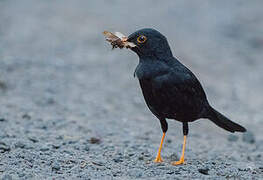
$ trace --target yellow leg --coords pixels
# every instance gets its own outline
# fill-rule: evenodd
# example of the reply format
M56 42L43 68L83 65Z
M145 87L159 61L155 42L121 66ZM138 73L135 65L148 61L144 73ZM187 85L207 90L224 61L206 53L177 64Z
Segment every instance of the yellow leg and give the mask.
M159 148L157 155L154 161L154 162L158 163L163 162L162 158L161 157L161 151L163 143L165 137L165 133L163 133L163 134Z
M185 163L184 159L184 155L186 143L186 136L185 134L184 139L182 153L181 157L179 161L172 162L172 165L180 165Z

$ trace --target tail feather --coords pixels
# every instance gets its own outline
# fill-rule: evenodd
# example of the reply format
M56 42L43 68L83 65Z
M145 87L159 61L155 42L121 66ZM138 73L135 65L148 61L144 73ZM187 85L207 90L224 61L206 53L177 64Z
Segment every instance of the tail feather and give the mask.
M234 132L246 132L246 129L240 125L230 120L226 117L217 111L213 108L211 106L209 119L214 123L220 127L224 129L233 133Z

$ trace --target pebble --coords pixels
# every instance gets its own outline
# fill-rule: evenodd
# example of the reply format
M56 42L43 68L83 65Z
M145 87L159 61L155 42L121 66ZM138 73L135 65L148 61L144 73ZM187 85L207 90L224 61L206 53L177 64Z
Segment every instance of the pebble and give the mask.
M255 138L253 133L249 131L248 131L244 133L242 138L243 142L245 142L251 144L255 143Z
M27 138L34 143L36 143L40 141L35 137L31 137L33 136Z
M106 162L102 160L95 160L97 161L92 161L92 164L99 166L104 166Z
M207 175L210 175L208 174L209 168L205 167L207 168L201 168L197 170L202 174Z
M63 150L63 152L68 154L69 155L73 155L75 154L71 151L67 150Z
M32 117L28 114L26 114L22 115L22 118L25 119L30 120L31 118Z
M250 171L250 168L246 168L248 167L244 168L238 168L238 171Z
M84 148L85 151L89 151L90 149L88 145L87 144Z
M70 140L69 139L68 144L74 144L78 142L78 140Z
M23 177L26 175L24 172L20 172L22 173L18 173L18 177L22 178Z
M75 145L77 146L74 146L75 151L76 150L80 150L80 146L79 145Z
M3 122L7 120L4 118L0 118L0 122Z
M174 174L176 172L172 171L167 171L166 174Z
M52 165L52 171L59 171L60 169L61 168L59 163L58 162L54 162Z
M7 89L7 86L5 82L1 81L0 82L0 89L5 90Z
M100 144L101 142L101 140L100 139L95 137L92 137L87 141L91 144Z
M3 153L11 150L10 147L3 142L0 142L0 153Z
M118 163L123 162L122 156L116 156L118 157L114 157L113 160L114 162Z
M46 99L46 104L51 105L55 104L56 102L54 98L49 97L49 98Z
M144 160L144 158L145 157L142 156L138 157L138 160Z
M17 142L16 142L14 146L16 147L14 148L21 148L22 149L26 146L23 142L19 141Z
M171 142L172 144L172 140L171 139L167 139L167 141L166 142L170 144Z
M135 153L134 152L130 152L129 151L128 156L130 156L130 157L135 155Z
M50 150L49 149L49 147L43 146L45 147L41 147L39 150L43 152Z
M179 156L178 158L177 154L174 153L170 155L169 158L171 161L175 161L179 160Z

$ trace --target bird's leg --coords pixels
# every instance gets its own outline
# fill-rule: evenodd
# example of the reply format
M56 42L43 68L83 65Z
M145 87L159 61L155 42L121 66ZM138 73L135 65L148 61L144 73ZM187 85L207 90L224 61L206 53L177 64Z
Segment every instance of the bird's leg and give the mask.
M188 133L188 124L189 123L185 122L183 124L183 129L184 139L182 153L181 157L179 161L172 162L171 164L174 165L180 165L185 163L184 158L185 148L186 144L186 140Z
M161 157L161 153L163 142L165 137L165 133L163 133L163 134L159 148L157 155L154 161L154 162L158 163L163 162L162 158Z
M182 153L181 157L179 161L172 162L172 165L180 165L185 163L184 159L184 155L186 142L186 137L187 137L185 134L184 139Z

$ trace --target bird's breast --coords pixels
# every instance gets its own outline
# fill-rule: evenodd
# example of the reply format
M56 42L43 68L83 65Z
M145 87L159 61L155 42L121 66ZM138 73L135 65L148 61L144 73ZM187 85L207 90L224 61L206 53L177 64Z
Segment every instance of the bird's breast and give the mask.
M155 77L165 73L169 71L169 67L164 63L157 60L149 60L147 61L143 61L138 64L135 70L134 75L139 79L151 79Z

